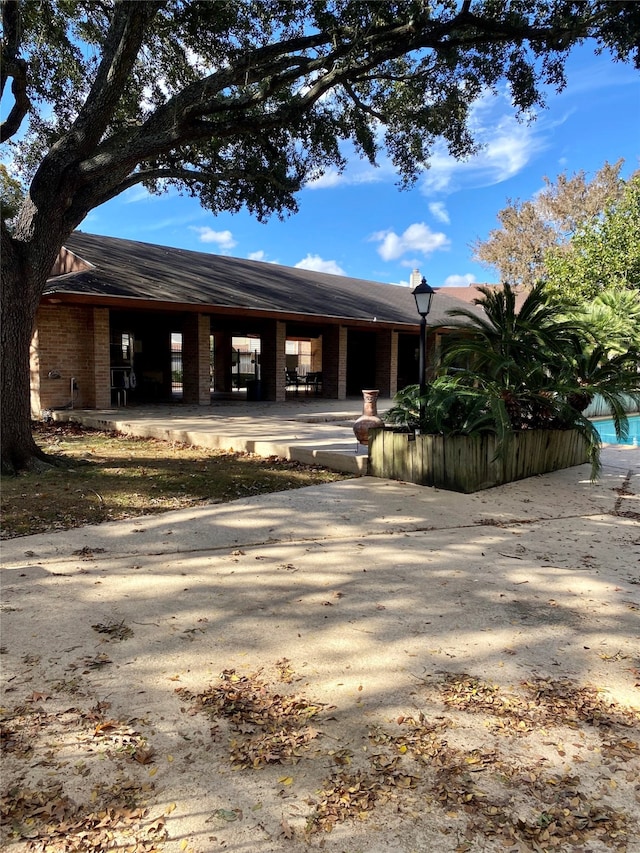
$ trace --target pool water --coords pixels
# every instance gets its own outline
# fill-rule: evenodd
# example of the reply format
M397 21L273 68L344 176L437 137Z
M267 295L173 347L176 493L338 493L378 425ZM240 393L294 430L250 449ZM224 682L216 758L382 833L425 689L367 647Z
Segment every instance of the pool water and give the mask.
M640 415L632 415L628 417L629 427L628 438L620 441L616 438L613 419L595 420L593 422L600 436L603 443L640 445Z

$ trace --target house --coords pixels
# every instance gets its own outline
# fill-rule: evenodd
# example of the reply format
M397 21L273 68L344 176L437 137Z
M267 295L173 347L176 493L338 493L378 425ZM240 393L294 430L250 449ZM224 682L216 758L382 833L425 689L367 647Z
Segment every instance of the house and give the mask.
M31 354L32 407L35 418L44 410L67 407L102 408L127 404L177 401L208 406L217 395L232 395L246 387L248 399L282 401L287 395L287 371L299 365L320 379L313 387L321 396L337 399L359 394L363 388L378 388L383 396L392 396L398 388L418 381L419 318L410 288L265 263L75 232L60 253L40 303ZM435 295L428 320L427 363L433 365L443 336L449 333L447 310L461 303L441 290Z

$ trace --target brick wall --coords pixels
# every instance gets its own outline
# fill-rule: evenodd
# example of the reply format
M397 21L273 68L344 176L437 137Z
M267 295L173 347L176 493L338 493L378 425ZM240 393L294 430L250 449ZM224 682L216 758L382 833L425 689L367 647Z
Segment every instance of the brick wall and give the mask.
M47 305L40 307L37 317L37 331L32 340L31 355L32 415L40 418L43 409L61 408L71 405L71 382L74 378L78 389L73 394L73 404L76 408L108 406L110 391L109 366L109 310L80 306Z

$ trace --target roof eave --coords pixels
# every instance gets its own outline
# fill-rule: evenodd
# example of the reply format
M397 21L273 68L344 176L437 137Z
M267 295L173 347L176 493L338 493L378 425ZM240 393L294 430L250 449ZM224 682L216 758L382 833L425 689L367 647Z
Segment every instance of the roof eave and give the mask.
M413 332L419 330L419 322L412 324L397 320L384 320L347 317L336 315L304 313L257 309L245 307L223 306L211 303L174 302L123 296L111 296L68 292L58 292L54 290L44 295L41 300L42 306L69 305L78 305L129 310L144 310L170 312L211 314L221 316L237 316L240 309L244 316L250 316L256 319L277 319L295 322L322 322L328 325L346 325L369 328L373 327L405 330Z

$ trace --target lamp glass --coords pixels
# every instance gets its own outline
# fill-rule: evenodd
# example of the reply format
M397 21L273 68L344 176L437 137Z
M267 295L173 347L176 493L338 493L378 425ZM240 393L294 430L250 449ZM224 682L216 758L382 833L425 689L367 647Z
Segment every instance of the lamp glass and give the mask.
M425 278L423 276L421 283L412 291L415 299L417 311L422 317L426 317L430 312L433 296L435 292L433 288L427 283Z

